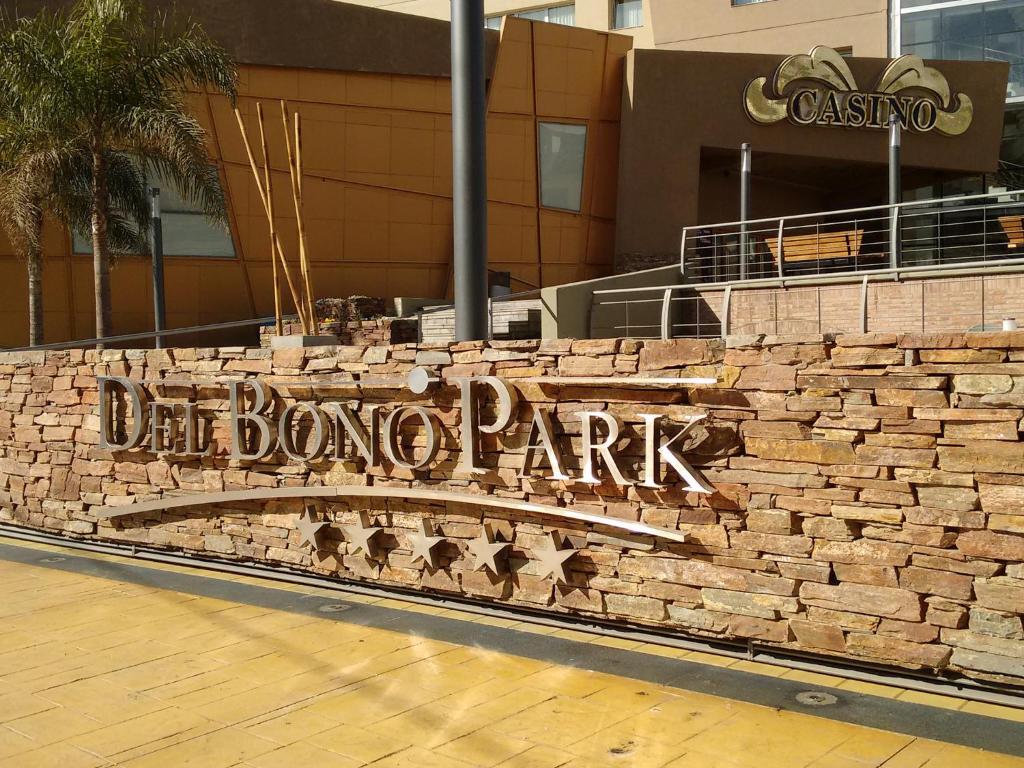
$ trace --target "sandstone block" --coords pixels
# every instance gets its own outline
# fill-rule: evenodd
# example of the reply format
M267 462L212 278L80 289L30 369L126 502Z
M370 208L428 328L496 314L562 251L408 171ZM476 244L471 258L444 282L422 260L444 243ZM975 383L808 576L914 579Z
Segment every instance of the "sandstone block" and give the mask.
M881 406L900 406L945 408L949 405L947 393L941 391L931 390L891 389L875 389L875 402Z
M952 654L950 665L957 668L1016 678L1024 678L1024 661L1000 655L969 650L961 648L955 648Z
M994 374L985 375L973 374L965 374L963 375L956 375L952 377L954 391L959 393L980 395L989 394L1000 394L1010 392L1013 387L1013 380L1011 376Z
M856 448L856 462L869 465L901 467L930 468L934 466L936 458L936 451L932 449L918 449L892 448L880 446L861 445Z
M752 509L747 513L746 524L748 530L756 532L776 534L790 534L799 529L799 523L796 515L788 510L772 509Z
M830 512L834 518L842 520L850 520L891 524L898 524L903 521L903 512L899 509L864 506L833 505Z
M854 584L831 585L814 583L804 583L800 588L800 598L806 604L837 611L867 614L872 617L885 617L907 621L920 621L922 614L921 598L918 594L900 589Z
M951 649L938 645L921 644L890 637L852 633L847 638L847 650L854 655L896 662L902 664L933 669L940 669L945 667L951 655Z
M922 486L917 489L918 501L922 507L959 511L968 511L977 509L979 499L978 495L973 489L967 488L935 486Z
M911 566L900 570L900 586L905 589L916 592L941 596L956 599L970 600L972 596L973 576Z
M836 541L852 541L856 535L854 527L850 522L830 517L812 517L803 519L802 524L802 529L805 535L813 537Z
M747 593L708 588L703 588L701 592L704 607L709 610L727 613L758 617L768 619L777 619L779 612L796 613L799 604L795 597L785 597L773 595Z
M658 621L664 620L666 613L666 607L664 601L638 596L615 594L606 594L605 599L605 606L610 613L636 618Z
M979 489L981 507L987 514L1017 515L1024 511L1024 488L1020 485L994 485L981 483Z
M801 536L764 534L747 531L730 533L730 543L734 548L794 556L805 555L811 552L814 542L809 538Z
M985 527L985 516L982 512L974 511L960 511L945 509L936 509L924 507L908 507L903 509L907 522L917 525L926 526L940 526L967 529L980 529Z
M939 446L938 451L939 465L941 469L956 472L984 472L1018 474L1024 474L1024 443L1009 443L994 441L978 441L968 446L960 447L948 446Z
M855 463L856 459L853 447L847 443L816 440L791 441L774 439L748 438L746 442L746 453L768 459L807 462L817 464L834 464Z
M736 384L736 388L742 390L789 391L796 389L796 367L770 364L759 366L754 366L742 369L739 379Z
M908 563L912 552L912 547L904 544L866 539L859 539L851 542L835 541L818 541L814 547L813 558L818 561L854 564L875 565L903 566Z
M834 563L833 568L837 582L847 582L896 588L899 584L895 568L891 566L861 565L854 564Z
M1024 535L1019 535L998 533L987 531L969 531L961 534L957 539L956 543L957 549L970 556L1015 562L1024 561Z
M682 339L663 341L648 341L641 350L639 364L641 371L661 370L708 363L714 361L708 342L700 340ZM573 352L577 352L575 346L578 342L574 342Z
M784 621L771 621L754 617L736 616L729 619L728 630L733 635L770 642L783 643L788 641L790 636L788 622Z
M846 651L845 635L839 627L800 619L795 619L790 622L790 626L799 644L807 648L827 650L838 653L842 653Z
M978 606L995 610L1021 613L1024 605L1024 580L1002 577L996 577L988 579L977 579L974 586Z
M866 366L879 366L902 365L904 361L903 350L865 347L838 347L833 349L831 357L834 366L840 368L852 368Z
M987 635L1014 640L1024 640L1024 626L1020 617L1016 615L975 606L971 608L969 618L969 629L976 634Z
M695 629L719 633L727 630L730 617L701 609L691 609L669 604L668 609L671 622Z

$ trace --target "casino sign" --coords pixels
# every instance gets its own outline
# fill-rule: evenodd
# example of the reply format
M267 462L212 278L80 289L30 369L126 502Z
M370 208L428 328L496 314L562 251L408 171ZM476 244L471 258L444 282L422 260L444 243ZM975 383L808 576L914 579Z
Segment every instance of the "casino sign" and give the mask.
M761 77L752 80L745 89L744 108L749 118L757 124L770 125L786 120L800 126L836 126L850 128L886 129L894 115L903 129L919 133L937 132L947 136L959 136L966 132L973 122L974 108L971 99L964 93L953 94L944 75L934 68L925 65L920 56L906 55L891 61L882 74L873 90L861 91L846 60L836 50L818 45L809 54L791 56L782 61L772 79Z

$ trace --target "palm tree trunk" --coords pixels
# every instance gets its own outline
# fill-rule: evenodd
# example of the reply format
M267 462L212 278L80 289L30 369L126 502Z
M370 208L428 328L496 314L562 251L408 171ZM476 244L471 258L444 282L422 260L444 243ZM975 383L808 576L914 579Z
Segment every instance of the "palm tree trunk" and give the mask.
M34 246L30 247L27 257L29 311L29 345L34 347L44 343L44 329L43 296L42 288L43 282L43 254L41 244L41 236L43 224L42 212L37 210L32 219L32 225L35 230Z
M107 170L106 159L98 146L94 146L92 160L92 240L94 263L94 296L95 304L96 338L105 338L112 330L111 315L110 262L108 240L108 205Z

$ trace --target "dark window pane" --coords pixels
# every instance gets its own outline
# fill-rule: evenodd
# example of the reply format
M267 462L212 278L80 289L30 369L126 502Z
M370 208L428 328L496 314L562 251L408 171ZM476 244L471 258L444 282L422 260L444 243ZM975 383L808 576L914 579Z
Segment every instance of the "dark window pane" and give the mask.
M909 45L931 42L939 39L941 30L940 15L939 11L931 11L906 15L901 19L902 29L902 41L904 48Z

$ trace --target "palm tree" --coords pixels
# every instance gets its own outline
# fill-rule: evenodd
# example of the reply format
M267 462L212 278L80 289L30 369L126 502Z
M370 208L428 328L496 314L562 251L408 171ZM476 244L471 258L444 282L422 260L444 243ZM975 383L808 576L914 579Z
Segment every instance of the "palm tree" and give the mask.
M202 126L188 112L184 101L187 90L212 88L234 99L238 73L224 50L210 40L195 22L162 13L148 14L140 0L79 0L69 13L41 13L33 23L16 29L10 40L10 50L0 68L3 84L24 108L42 116L36 123L59 127L60 145L74 166L84 158L88 167L89 226L93 247L96 336L101 339L111 332L110 265L118 207L112 193L113 175L124 171L125 158L136 158L144 171L152 170L175 184L182 196L199 206L208 216L226 223L226 206L216 168L209 163Z
M0 225L27 265L29 309L29 343L32 347L44 342L42 277L43 273L42 243L44 219L48 212L75 231L85 231L89 220L91 172L87 157L77 150L54 117L45 111L32 109L18 95L17 89L7 88L8 66L0 66ZM127 218L119 214L111 221L111 246L118 252L138 252L147 249L144 234L148 216L145 179L137 163L127 155L110 156L112 200L117 210L127 212ZM15 20L0 16L0 61L11 64L11 44L15 34L39 35L49 28L42 18Z

